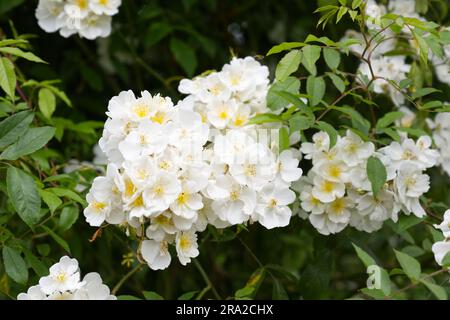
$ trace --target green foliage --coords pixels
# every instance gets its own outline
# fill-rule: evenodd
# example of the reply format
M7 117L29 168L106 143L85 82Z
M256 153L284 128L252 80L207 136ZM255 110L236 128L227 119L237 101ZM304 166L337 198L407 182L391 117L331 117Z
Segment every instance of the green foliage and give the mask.
M386 169L383 163L376 157L373 156L368 159L366 168L368 177L371 183L373 193L376 198L379 192L383 187L385 183L387 178L387 174Z
M430 132L425 120L437 112L449 112L449 88L436 82L429 58L431 53L442 58L442 45L450 43L450 32L440 30L438 24L388 13L379 22L386 29L377 36L364 28L363 0L331 1L275 1L242 3L223 1L122 1L121 11L113 20L113 31L109 38L93 42L75 37L65 39L56 34L47 34L38 28L34 16L36 1L0 1L0 88L0 243L2 254L0 265L0 298L14 298L48 272L48 267L66 253L80 259L82 270L99 272L112 289L139 261L124 234L125 226L97 230L87 226L82 215L87 189L103 167L76 162L74 166L70 159L91 160L93 146L99 139L109 98L128 87L136 92L144 89L171 96L175 102L182 97L175 92L180 79L193 76L201 71L217 69L233 56L253 55L269 66L274 80L267 95L267 106L276 113L257 114L249 124L269 123L279 129L280 150L289 149L289 135L299 132L302 142L311 140L311 136L320 129L328 133L331 148L346 130L351 130L365 141L371 141L379 148L394 140L400 141L399 131L416 137ZM448 183L435 169L431 169L431 190L421 201L432 215L421 218L399 214L399 220L370 235L354 230L326 237L317 233L307 221L293 216L289 227L266 231L255 224L224 230L209 228L200 242L202 263L211 282L207 284L195 266L181 267L174 262L170 269L156 273L146 269L131 276L118 292L120 300L201 299L217 298L214 291L226 299L337 299L352 298L375 299L447 299L449 286L445 272L440 272L431 252L432 243L443 240L442 234L432 227L449 205ZM398 122L403 116L385 96L370 91L370 79L357 80L355 70L361 59L348 53L352 45L367 46L361 39L339 40L349 28L361 30L374 45L388 33L397 35L401 27L411 28L411 39L403 39L395 50L405 54L412 65L407 79L398 82L386 82L386 86L402 90L408 103L417 111L418 120L411 127L399 127ZM441 25L448 25L448 5L443 1L416 0L416 11ZM373 193L377 195L386 183L386 169L378 158L371 157L366 167ZM380 289L366 288L369 265L380 274ZM297 202L292 208L294 213L302 213ZM450 267L450 257L444 257L443 266ZM301 165L306 175L307 168L302 160ZM9 19L16 24L11 31ZM140 238L131 231L130 238ZM418 48L409 46L413 40ZM389 249L394 242L397 250Z

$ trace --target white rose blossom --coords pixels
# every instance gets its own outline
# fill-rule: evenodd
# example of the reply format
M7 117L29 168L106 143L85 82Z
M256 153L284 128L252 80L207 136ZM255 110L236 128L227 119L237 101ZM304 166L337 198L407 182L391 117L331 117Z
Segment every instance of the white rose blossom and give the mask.
M294 148L278 153L278 139L272 137L274 131L278 134L278 127L247 125L248 120L256 114L267 111L265 100L269 88L268 69L250 56L242 59L234 58L219 71L190 80L185 79L180 82L179 91L189 95L174 106L170 98L143 91L138 97L131 91L122 92L110 100L107 113L108 117L98 146L108 159L106 176L96 178L87 196L88 205L84 211L87 223L98 228L105 222L124 226L145 237L138 249L143 259L151 269L158 270L167 268L172 260L170 247L174 247L181 265L185 265L199 255L198 236L209 224L217 228L258 222L268 229L287 226L292 216L291 205L297 196L289 187L302 176L302 170L299 166L300 153Z
M121 4L121 0L62 0L58 1L52 0L40 0L35 13L39 26L45 31L49 33L59 31L63 37L68 37L75 34L90 40L100 37L104 38L109 36L111 32L111 26L112 16L116 15Z
M92 272L85 275L81 282L80 273L77 260L66 256L60 258L59 262L51 266L49 271L49 275L41 278L38 285L33 286L28 289L26 293L20 293L17 298L19 300L116 300L115 296L110 294L109 288L103 283L100 275L96 272Z

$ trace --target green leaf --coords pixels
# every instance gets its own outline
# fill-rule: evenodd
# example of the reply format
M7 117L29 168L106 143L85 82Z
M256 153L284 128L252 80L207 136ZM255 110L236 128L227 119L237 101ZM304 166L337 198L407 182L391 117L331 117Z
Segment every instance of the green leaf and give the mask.
M329 68L333 70L337 68L339 66L341 57L339 51L329 48L324 48L323 51L324 58L326 63Z
M50 235L51 238L58 244L67 252L70 254L70 248L67 242L63 239L51 229L44 225L42 225L41 228Z
M7 191L10 199L15 210L24 222L31 227L37 224L41 218L40 208L41 206L41 199L38 192L38 189L33 178L23 171L17 168L10 166L7 170Z
M283 99L281 100L283 100L289 104L287 105L291 104L297 108L301 109L305 112L310 114L313 115L313 113L307 106L304 100L300 99L298 93L296 94L288 92L283 91L279 91L274 93Z
M450 250L449 253L448 251L442 260L441 264L445 267L446 267L450 266Z
M359 8L359 7L363 1L364 0L353 0L352 3L351 8L352 6L352 10L353 9Z
M59 219L58 224L58 226L62 232L69 230L72 226L77 220L79 215L79 212L78 207L74 206L67 206L62 209Z
M404 113L399 111L393 111L395 112L390 112L386 114L381 118L377 121L376 125L376 129L380 129L388 127L388 126L396 121L396 120L401 118L402 116L403 118Z
M43 244L38 244L37 246L37 250L40 255L44 257L48 256L51 250L50 245L49 245L45 243Z
M420 264L416 259L405 253L398 251L394 249L394 250L396 257L405 273L410 279L417 280L420 278L421 272L421 268Z
M22 111L11 116L0 122L0 148L4 148L14 142L22 135L26 132L28 127L32 121L34 117L34 113L30 111Z
M248 124L258 124L274 122L279 122L281 121L280 116L270 113L265 113L261 114L258 114L249 120Z
M337 16L336 22L337 24L348 11L349 9L346 7L341 6L338 11Z
M25 260L27 263L36 273L38 275L41 277L48 275L49 271L45 264L35 256L33 254L30 250L24 247L23 246L22 250L25 256Z
M190 300L200 291L191 291L187 292L183 294L179 297L178 296L177 300Z
M272 295L272 299L277 300L289 300L289 297L285 289L282 284L279 280L275 278L274 280L273 287Z
M330 148L331 148L335 145L337 141L338 133L336 129L334 127L327 123L322 121L317 121L316 125L318 128L319 129L326 132L329 136L330 140Z
M356 21L355 20L358 14L358 11L354 10L350 10L348 11L350 16L352 20L352 21Z
M196 69L198 64L195 52L193 48L185 42L181 40L176 38L172 38L170 42L170 49L179 65L181 66L188 76L192 76Z
M266 268L276 272L277 273L281 275L286 279L291 282L295 283L299 281L299 276L288 269L280 265L276 264L269 264L265 265Z
M47 127L30 128L24 135L20 137L18 141L4 150L0 157L7 160L15 160L21 157L32 153L40 149L47 144L47 143L53 136L55 132L56 128L45 126Z
M2 16L9 11L18 6L24 2L24 0L2 0L4 1L0 1L0 15Z
M254 271L248 280L245 286L235 292L235 298L239 300L244 299L249 299L253 298L256 294L259 288L265 277L266 273L265 267L261 267Z
M378 193L383 187L385 183L387 178L387 174L386 169L383 163L377 157L371 156L367 161L366 171L367 171L368 178L371 183L373 195L376 197Z
M345 90L346 86L344 81L338 76L332 73L327 73L327 74L330 78L332 81L334 85L339 91L341 93L343 93Z
M267 104L269 109L273 110L277 110L286 107L289 103L275 92L288 92L294 94L298 94L300 87L300 82L297 78L293 77L289 77L282 81L277 81L270 86L267 96Z
M313 118L299 114L297 113L289 119L289 125L291 132L300 131L302 131L311 128L314 124L315 120Z
M415 100L421 97L428 95L432 93L438 92L442 92L440 90L433 88L423 88L419 89L415 92L414 92L411 97L414 101Z
M25 52L18 48L14 47L0 47L0 52L7 54L10 54L15 56L20 57L33 62L42 63L46 63L46 62L30 52Z
M14 64L8 59L4 57L3 56L0 60L0 86L6 93L11 99L14 99L15 93L16 81L16 77L14 69Z
M389 274L384 268L380 268L381 284L381 289L385 295L389 295L391 292L391 283L390 279Z
M2 255L6 273L11 278L16 282L22 284L26 284L28 279L28 269L24 260L21 256L20 251L17 249L9 247L4 244L2 251Z
M279 151L281 152L289 148L289 135L288 131L286 127L283 127L279 129Z
M367 253L359 247L353 243L352 244L360 260L362 261L366 268L373 265L377 265L375 260Z
M347 115L348 115L351 120L354 127L362 132L367 135L371 125L369 121L363 117L362 116L354 107L346 106L339 107L335 106L331 107L338 111Z
M448 295L446 289L443 287L430 282L425 280L420 280L420 282L424 284L436 297L437 299L442 300L446 300L448 299Z
M397 224L398 228L399 231L403 231L407 230L412 227L424 221L424 218L419 218L413 215L409 215L411 216L401 216Z
M164 21L157 21L159 22L152 23L149 27L146 33L144 40L144 45L148 48L158 43L159 42L173 31L173 28L168 22Z
M297 71L300 64L301 58L301 52L298 50L293 50L285 55L280 61L277 66L275 73L275 76L278 81L282 81L286 80L286 78L296 71Z
M130 295L120 295L116 297L118 298L116 299L121 300L141 300L143 299Z
M301 42L284 42L282 43L277 45L273 47L268 51L266 55L268 56L274 54L279 53L283 51L291 50L292 49L301 47L305 45L305 43Z
M253 287L245 287L240 289L235 292L235 298L238 299L248 299L254 294L255 288Z
M317 73L317 69L315 64L320 57L321 49L319 46L315 45L307 45L302 48L302 51L303 55L301 61L301 62L310 73L315 76Z
M62 204L62 200L57 196L53 193L45 190L40 189L39 192L40 195L45 204L49 207L51 213L53 214L58 207Z
M84 206L86 204L84 200L76 193L71 190L57 187L53 187L51 188L47 188L46 190L51 192L60 197L66 197L79 203Z
M307 83L306 90L307 94L312 98L309 99L312 106L315 106L320 103L320 102L324 96L326 87L324 79L320 77L309 76L307 79Z
M428 62L428 56L429 48L427 43L423 37L417 32L414 30L413 29L412 33L419 47L419 51L420 59L421 63L425 66L427 66ZM406 22L408 18L404 18L405 22Z
M56 100L55 96L52 91L47 88L43 88L39 90L38 99L38 103L40 111L42 112L45 117L49 119L52 115L55 110L56 106Z
M361 292L368 296L373 298L377 300L382 300L386 298L386 296L382 290L380 289L375 289L363 288L362 287Z
M164 300L164 298L162 296L155 292L151 291L144 291L142 292L146 300Z

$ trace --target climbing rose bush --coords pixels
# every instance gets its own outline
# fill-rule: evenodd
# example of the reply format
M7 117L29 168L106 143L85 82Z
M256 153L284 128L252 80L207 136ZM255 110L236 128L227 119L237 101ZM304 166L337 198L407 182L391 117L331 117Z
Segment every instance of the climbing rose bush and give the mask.
M450 174L450 78L450 32L447 3L442 0L342 0L257 3L242 11L226 3L185 1L178 3L108 0L41 0L21 6L14 4L20 17L34 13L36 20L19 22L20 36L12 20L0 37L0 144L0 297L23 300L203 299L319 299L324 298L387 299L448 299L450 256L450 197L448 185ZM288 20L271 20L279 11L287 14ZM39 35L35 40L27 31L36 29ZM286 7L304 10L300 16ZM80 268L94 271L82 277Z

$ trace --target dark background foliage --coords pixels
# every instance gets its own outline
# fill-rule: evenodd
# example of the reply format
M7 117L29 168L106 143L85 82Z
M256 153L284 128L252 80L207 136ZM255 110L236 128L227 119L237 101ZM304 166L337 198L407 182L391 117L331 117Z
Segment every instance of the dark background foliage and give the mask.
M109 38L90 42L77 36L66 39L56 33L48 34L40 29L34 16L37 0L2 0L0 4L0 25L3 36L11 36L11 22L19 34L29 34L35 53L46 61L47 65L23 63L26 76L37 80L62 79L61 86L72 101L74 109L59 105L54 115L71 119L75 123L88 120L104 121L108 100L123 90L159 92L178 100L177 86L180 79L193 76L211 69L218 69L233 56L264 55L274 45L284 41L301 41L310 33L318 35L324 34L337 41L352 24L350 20L338 25L329 24L324 30L315 28L319 16L313 13L319 3L315 1L293 0L261 1L213 0L123 0L119 14L113 17L113 32ZM389 269L395 267L396 263L391 248L408 248L422 256L422 247L430 248L429 229L422 225L415 229L414 244L410 243L411 234L388 226L371 235L348 229L335 236L322 236L306 221L293 217L290 227L270 231L256 225L251 225L236 236L236 229L220 232L212 230L201 235L199 261L222 298L233 296L236 290L244 287L254 271L263 265L272 265L257 294L256 298L340 298L348 298L359 288L364 287L367 276L351 245L351 241L379 258L382 265ZM106 228L94 242L88 242L96 230L88 226L81 214L76 224L62 235L71 247L71 255L80 261L82 273L97 271L112 288L137 262L133 259L128 266L123 256L136 250L119 228ZM166 298L176 298L186 292L203 290L207 285L193 262L184 268L174 259L168 270L157 272L144 268L127 281L118 293L142 296L142 291L154 291ZM68 133L62 142L53 146L66 159L92 160L92 147L102 133L100 127L95 136L77 132ZM49 265L65 253L58 246L48 245L49 238L35 238L35 244L40 246L43 258ZM447 199L448 191L441 188L439 181L431 191L442 199ZM432 269L436 267L430 254L426 252L423 258L429 262L422 267ZM356 70L355 58L348 57L345 61L346 69ZM262 61L273 69L279 57L269 57ZM95 176L95 172L87 172L88 181ZM338 2L331 0L324 0L320 4ZM214 298L209 290L204 297ZM38 278L34 276L29 283L36 283ZM420 295L421 289L415 292Z

